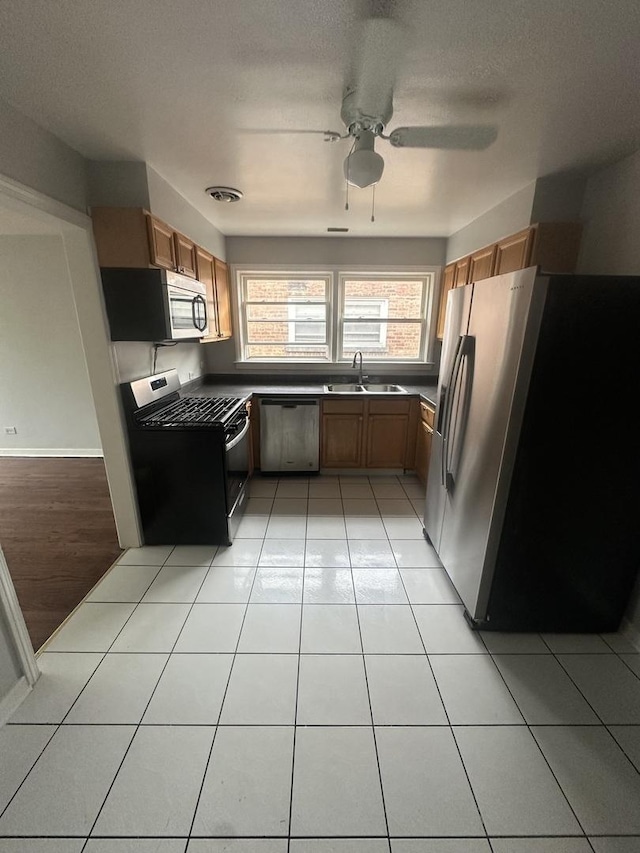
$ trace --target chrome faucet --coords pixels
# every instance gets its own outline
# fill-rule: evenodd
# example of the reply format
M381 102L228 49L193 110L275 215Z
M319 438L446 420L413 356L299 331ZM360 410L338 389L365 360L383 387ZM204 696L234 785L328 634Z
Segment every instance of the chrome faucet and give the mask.
M353 358L352 364L352 368L356 369L356 363L359 356L359 365L358 380L358 384L362 385L367 377L363 376L363 372L362 355L361 351L356 351Z

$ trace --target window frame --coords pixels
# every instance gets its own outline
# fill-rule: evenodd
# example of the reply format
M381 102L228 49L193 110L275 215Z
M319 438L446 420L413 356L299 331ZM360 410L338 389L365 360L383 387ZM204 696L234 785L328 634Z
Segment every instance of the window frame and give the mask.
M402 368L409 372L418 372L437 367L440 343L436 337L438 303L441 287L442 265L392 265L369 267L362 265L332 265L230 264L233 283L232 296L237 333L234 337L236 369L257 372L271 370L281 374L291 368L312 373L326 373L329 368L344 368L350 366L352 358L339 358L343 343L337 339L342 332L343 320L338 315L342 301L343 281L361 278L367 280L381 280L422 279L424 283L422 297L420 321L393 318L393 322L421 323L421 339L419 357L414 359L376 359L371 361L370 368L382 373ZM325 279L328 283L326 304L328 358L301 358L292 357L256 359L245 358L247 341L246 330L247 319L244 298L245 280L258 278L303 278ZM290 346L305 346L299 343Z

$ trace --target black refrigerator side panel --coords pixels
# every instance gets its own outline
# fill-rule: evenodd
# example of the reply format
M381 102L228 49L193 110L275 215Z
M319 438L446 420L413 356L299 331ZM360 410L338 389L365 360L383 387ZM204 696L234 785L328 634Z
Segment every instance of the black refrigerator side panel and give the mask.
M640 389L638 348L640 321L640 278L555 277L551 280L537 348L488 608L489 621L482 627L503 630L567 632L606 632L618 629L640 566L640 454L637 447L639 430L634 414Z

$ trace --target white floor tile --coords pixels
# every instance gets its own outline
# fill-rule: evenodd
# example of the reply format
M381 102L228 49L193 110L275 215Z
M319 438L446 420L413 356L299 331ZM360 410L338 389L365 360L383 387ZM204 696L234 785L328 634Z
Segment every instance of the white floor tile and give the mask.
M540 725L577 724L599 724L598 718L569 677L553 656L548 654L536 655L512 654L514 655L495 655L494 660L514 697L527 723Z
M423 528L421 521L414 517L393 517L387 516L384 521L384 526L389 539L394 539L403 540L412 539L424 541Z
M498 669L488 655L432 655L430 661L451 725L492 725L519 724L525 723L505 684Z
M358 727L313 727L297 729L293 791L291 836L354 836L386 834L386 828L372 728Z
M2 764L2 770L0 774L0 815L25 778L56 730L55 726L41 725L6 725L0 728L0 753Z
M209 568L217 550L217 546L197 545L177 545L173 550L169 556L165 564L167 566L181 566L204 567Z
M107 654L104 659L64 720L64 724L135 724L139 723L168 658L167 654Z
M280 655L274 654L236 655L219 723L226 725L291 725L295 724L296 689L298 666L297 656L290 654Z
M603 727L574 726L570 727L533 727L532 731L564 792L582 825L587 835L640 834L640 776L608 731Z
M304 604L303 608L302 625L301 652L305 654L360 654L362 649L355 605L324 605Z
M279 481L276 493L276 498L294 498L298 499L302 498L306 499L308 496L309 488L309 484L307 480L302 481L296 480L289 480L284 478Z
M625 654L627 653L619 655L626 665L640 678L640 654Z
M349 550L346 539L307 539L305 550L305 566L310 567L337 568L344 568L350 566Z
M266 538L264 542L258 565L280 567L286 566L299 567L304 565L304 549L305 543L304 539L270 539Z
M376 728L376 736L390 836L459 836L484 835L483 827L449 727L396 727L392 728Z
M129 548L118 559L118 564L162 566L173 550L174 546L170 545L157 545L153 546L144 546L137 548Z
M358 608L363 647L366 654L418 654L424 652L423 646L410 607L399 605L366 605Z
M429 569L401 569L400 571L409 600L413 604L453 604L461 602L459 597L444 569L435 568Z
M283 568L259 567L256 573L250 599L251 603L302 603L303 578L304 568Z
M399 568L429 568L440 567L441 563L433 547L423 539L422 541L415 539L391 539L391 547Z
M357 568L396 568L396 562L390 546L388 542L383 540L358 540L349 538L348 543L352 567Z
M270 517L267 515L249 515L245 513L237 529L235 539L241 539L262 538L265 536Z
M228 603L196 603L193 607L179 637L174 650L179 653L186 652L196 653L201 652L234 652L236 648L246 607L244 604Z
M535 633L516 633L485 631L479 632L489 652L495 654L551 654L550 650L539 634Z
M116 639L111 649L114 652L171 652L178 636L184 624L190 609L191 604L147 603L140 603Z
M307 498L282 498L276 497L273 504L272 511L272 515L277 516L305 516L307 512Z
M374 500L374 493L370 485L368 484L341 483L341 494L343 499L365 499Z
M467 624L463 615L463 607L455 605L413 605L413 609L426 650L428 654L455 654L488 653L480 637Z
M219 548L212 563L212 567L217 566L233 566L256 567L258 563L264 540L260 539L237 539L231 546Z
M391 853L492 853L488 841L484 839L458 838L448 839L391 839Z
M605 724L640 724L640 681L616 655L584 655L559 655L558 659L594 710Z
M407 495L404 489L399 483L391 484L383 484L374 482L372 487L376 499L406 499Z
M93 835L186 836L189 831L215 729L207 726L187 727L146 726L138 730L94 828Z
M238 651L242 653L297 653L299 649L301 606L293 604L253 604L249 603L238 647Z
M84 848L85 839L59 838L22 838L20 839L0 839L0 853L44 853L79 853L90 848ZM94 849L93 853L97 853Z
M246 603L249 599L256 571L256 567L216 566L211 566L196 599L197 603Z
M370 482L369 477L365 475L352 473L345 473L339 475L340 484L364 484L368 485Z
M377 502L373 499L344 499L343 504L345 517L380 517L380 511Z
M308 516L343 516L343 504L341 498L309 498L308 503Z
M345 521L343 517L339 516L308 516L307 521L306 536L310 539L346 539Z
M291 839L289 853L388 853L389 847L386 839L368 839Z
M424 504L425 498L425 488L419 483L403 483L402 485L407 497L413 501L420 501Z
M378 725L447 725L447 719L427 657L423 655L367 655L365 659L369 692L374 723Z
M46 646L46 651L51 652L67 651L72 652L106 652L109 648L137 606L132 603L85 603L80 605L63 627Z
M272 498L275 496L278 484L278 479L270 480L252 479L249 484L249 493L252 498Z
M454 728L456 739L487 830L489 835L580 835L581 830L549 768L543 758L529 730L521 726L471 726Z
M638 853L640 850L640 836L626 838L622 837L593 837L589 839L595 853Z
M297 725L371 725L371 716L363 660L360 655L301 655L297 709Z
M598 634L561 634L543 633L542 637L552 651L557 654L580 653L597 653L610 654L612 650Z
M143 598L143 602L170 603L190 603L194 601L208 570L208 566L196 567L174 566L165 565L153 582Z
M614 651L620 654L625 653L637 654L638 650L624 634L620 633L607 633L600 635L607 645Z
M377 501L381 516L386 517L403 516L412 517L416 514L411 503L408 499L394 499L378 498Z
M245 513L249 515L265 515L269 516L271 512L273 504L273 497L249 497L246 504Z
M156 838L152 839L132 838L123 839L112 838L108 839L89 839L82 853L184 853L185 839L162 839Z
M12 722L23 723L60 723L103 658L103 654L79 653L43 653L36 658L41 674L36 684L11 718Z
M102 804L136 728L129 726L93 726L68 726L59 728L17 794L0 819L0 835L87 836Z
M405 592L400 573L395 569L353 569L352 572L357 604L407 604L408 600Z
M309 568L305 568L303 598L305 604L355 604L355 598L351 570L347 569Z
M278 516L272 515L269 521L266 533L266 539L304 539L306 535L307 520L306 516Z
M199 839L191 838L187 848L187 853L288 853L288 839Z
M334 478L330 481L324 480L312 480L309 485L309 499L322 499L341 498L340 484L338 478Z
M91 591L86 600L92 602L139 602L160 570L160 566L131 566L124 564L116 564L103 578L95 588Z
M345 520L348 538L360 540L381 540L388 541L387 533L382 520L379 515L377 517L355 516L346 516Z
M586 838L510 838L491 838L493 853L592 853L592 849Z
M284 836L288 835L293 749L293 727L263 726L220 727L217 732L212 753L196 815L192 834L196 836Z
M162 725L213 725L217 723L233 659L232 654L172 654L157 686L142 720L143 724Z
M610 726L609 729L612 735L622 748L626 755L640 773L640 727L636 726Z
M425 501L424 497L419 499L412 499L411 504L413 508L415 516L423 523L424 522L425 506Z

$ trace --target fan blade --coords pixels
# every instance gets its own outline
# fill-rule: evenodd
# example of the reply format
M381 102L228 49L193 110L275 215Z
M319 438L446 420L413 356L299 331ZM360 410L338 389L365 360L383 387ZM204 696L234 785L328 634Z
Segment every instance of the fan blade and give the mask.
M358 50L347 88L354 93L353 105L362 115L374 117L382 115L391 117L393 91L405 44L406 35L404 27L395 19L379 17L364 20L358 42Z
M497 137L497 127L489 125L453 125L451 126L430 126L400 127L391 132L389 140L394 147L419 148L431 148L457 150L484 150L493 143Z

